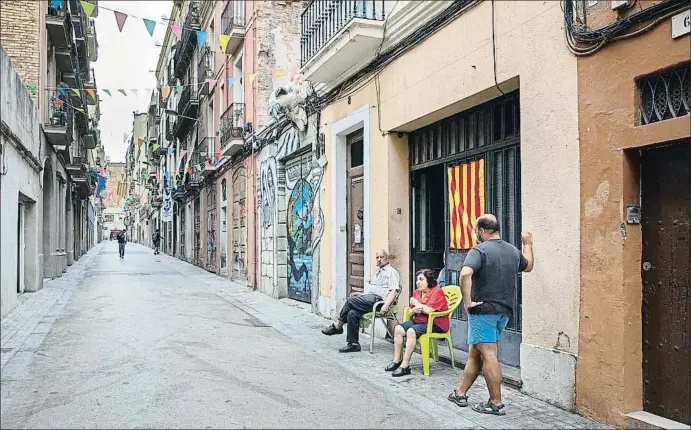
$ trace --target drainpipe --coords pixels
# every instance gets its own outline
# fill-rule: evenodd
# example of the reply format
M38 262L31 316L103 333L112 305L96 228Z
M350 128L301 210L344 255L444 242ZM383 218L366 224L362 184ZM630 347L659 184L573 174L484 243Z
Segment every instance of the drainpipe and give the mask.
M253 196L254 206L253 210L255 218L253 232L254 237L253 268L253 281L251 286L253 290L257 290L258 259L260 246L259 248L257 240L257 231L259 227L258 219L260 211L257 210L257 176L256 167L257 163L254 151L254 148L251 148L251 155L253 178ZM256 64L257 58L256 54L257 32L257 24L256 19L257 11L255 10L255 16L253 32L254 33L253 42L253 73L256 73ZM257 123L257 110L256 95L254 90L251 86L250 89L252 91L253 107L254 114L253 119L255 126ZM253 134L257 134L253 130Z

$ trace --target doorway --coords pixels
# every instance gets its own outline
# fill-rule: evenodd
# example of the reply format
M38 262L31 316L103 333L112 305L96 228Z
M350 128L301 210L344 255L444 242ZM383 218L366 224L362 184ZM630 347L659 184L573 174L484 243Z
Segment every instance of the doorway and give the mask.
M419 269L432 269L437 277L443 266L443 255L446 248L445 239L445 213L444 208L445 194L445 177L443 164L412 172L412 190L411 194L413 199L412 211L413 229L413 259L412 272L416 273Z
M25 265L25 251L26 247L25 242L25 207L24 203L20 201L18 205L18 216L17 235L18 239L17 244L17 293L23 293L25 289L24 269Z
M224 178L221 182L221 203L220 226L220 273L223 277L228 275L227 261L228 249L227 245L228 241L227 220L227 180Z
M686 424L691 424L691 370L688 365L691 361L691 268L689 263L691 256L691 140L676 145L643 151L641 166L642 262L642 299L643 407L645 411Z
M364 228L365 224L364 215L364 151L363 128L346 135L347 157L346 161L347 179L347 220L346 224L347 236L347 277L348 281L347 288L347 297L356 292L362 293L364 289L364 241L365 233Z
M232 216L232 278L239 280L247 280L247 266L246 262L247 250L246 204L246 198L247 194L246 187L246 170L244 166L240 166L233 174L232 179L232 195L233 199Z

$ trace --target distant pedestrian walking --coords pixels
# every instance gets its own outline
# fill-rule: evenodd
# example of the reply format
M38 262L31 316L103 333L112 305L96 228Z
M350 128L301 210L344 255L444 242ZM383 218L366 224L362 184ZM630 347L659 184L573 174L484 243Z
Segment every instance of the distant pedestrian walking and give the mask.
M472 406L474 411L488 414L505 415L505 408L501 400L501 387L502 375L497 356L497 343L502 332L506 327L513 312L512 308L516 285L516 273L532 271L534 263L532 244L532 235L529 231L522 234L523 252L501 239L499 223L494 215L486 214L478 217L475 228L475 233L479 243L468 252L460 274L464 308L468 316L468 338L469 350L468 359L460 386L449 395L449 400L460 406L468 406L468 391L482 369L489 391L490 400Z
M125 247L126 239L126 231L122 230L118 235L117 237L119 250L119 254L120 258L124 258Z
M153 243L155 248L154 250L154 254L159 254L160 238L161 240L160 234L160 230L157 228L154 233L152 237Z

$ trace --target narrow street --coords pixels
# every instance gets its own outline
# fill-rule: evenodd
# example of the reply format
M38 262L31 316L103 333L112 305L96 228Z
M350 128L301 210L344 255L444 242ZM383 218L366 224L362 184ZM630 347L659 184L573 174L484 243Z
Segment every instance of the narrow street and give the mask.
M118 258L116 241L106 241L93 249L62 277L47 283L45 290L21 296L20 304L2 320L2 428L153 428L506 428L592 428L597 424L526 396L513 389L504 388L507 417L486 416L453 405L445 399L462 374L443 363L434 363L431 377L422 377L419 356L414 359L414 375L397 381L382 370L390 358L391 344L378 340L374 353L337 354L344 339L323 337L318 331L326 321L300 308L257 293L166 255L153 256L151 249L128 243L125 259ZM481 401L486 396L485 385L480 381L471 393L471 401Z

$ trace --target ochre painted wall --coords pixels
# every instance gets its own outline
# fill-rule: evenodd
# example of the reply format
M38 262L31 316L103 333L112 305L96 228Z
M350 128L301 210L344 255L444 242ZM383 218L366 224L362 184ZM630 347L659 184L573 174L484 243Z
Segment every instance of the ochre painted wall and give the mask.
M594 55L578 59L579 119L581 182L581 260L580 340L578 354L576 385L577 407L585 415L615 425L624 425L624 414L643 409L641 303L642 299L641 270L641 227L625 224L625 206L639 204L639 165L637 148L690 136L691 128L689 116L639 127L637 78L671 67L691 58L689 35L676 39L671 39L671 19L666 19L651 31L630 39L612 43ZM625 237L620 230L625 227Z

